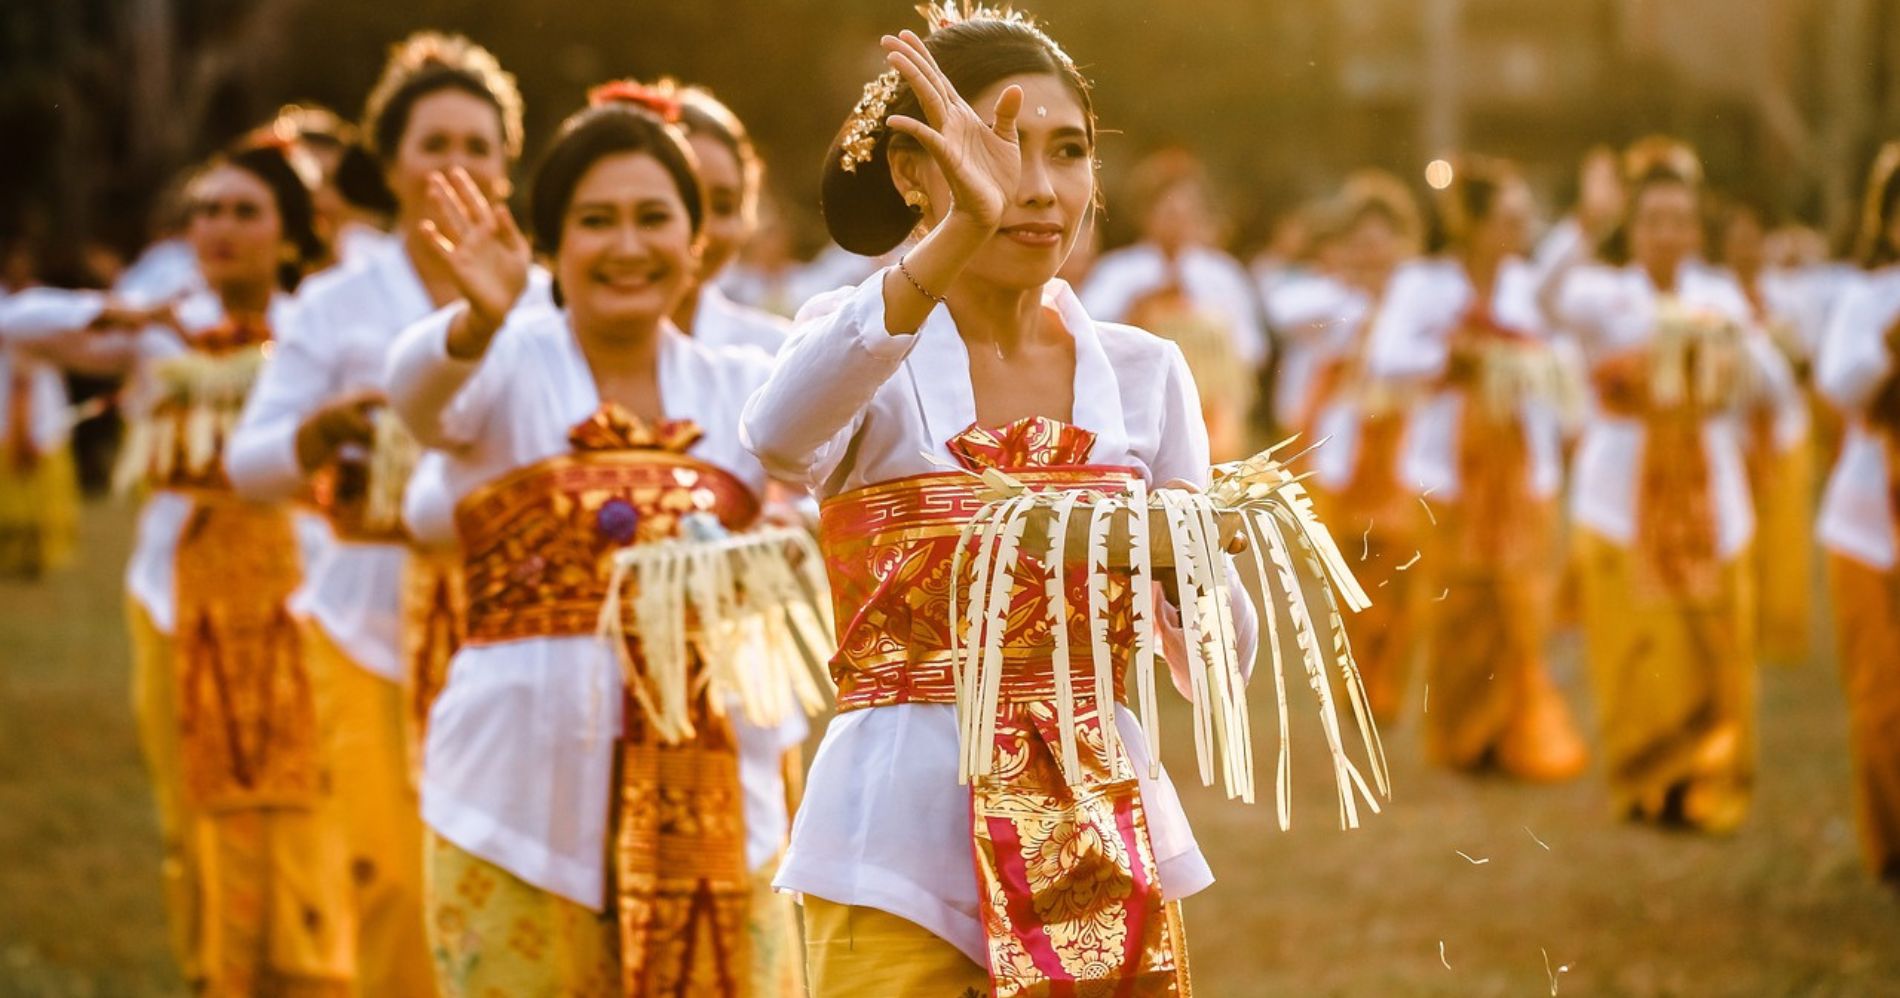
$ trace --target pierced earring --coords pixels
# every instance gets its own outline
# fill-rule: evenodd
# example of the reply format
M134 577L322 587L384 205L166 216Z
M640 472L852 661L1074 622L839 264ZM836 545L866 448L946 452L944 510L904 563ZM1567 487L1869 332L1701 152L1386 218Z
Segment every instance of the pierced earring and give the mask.
M922 212L927 212L929 204L927 195L921 189L911 189L904 194L904 200L907 205Z

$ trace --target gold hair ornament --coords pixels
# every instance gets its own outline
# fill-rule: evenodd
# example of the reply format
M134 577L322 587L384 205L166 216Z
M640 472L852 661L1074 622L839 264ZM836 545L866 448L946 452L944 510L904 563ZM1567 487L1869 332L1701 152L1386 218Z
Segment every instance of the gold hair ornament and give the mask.
M899 71L891 68L867 83L847 122L841 142L840 166L846 173L855 173L859 165L869 160L874 152L879 133L884 126L889 106L903 84ZM914 8L925 19L929 33L959 24L980 21L1000 21L1020 25L1035 33L1064 64L1073 64L1067 54L1046 35L1031 16L1007 6L995 6L963 0L940 0Z

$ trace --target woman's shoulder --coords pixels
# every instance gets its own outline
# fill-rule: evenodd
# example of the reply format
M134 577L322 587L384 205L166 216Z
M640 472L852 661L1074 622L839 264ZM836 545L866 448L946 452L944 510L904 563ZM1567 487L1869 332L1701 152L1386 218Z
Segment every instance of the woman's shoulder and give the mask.
M1185 357L1175 342L1139 327L1122 323L1094 321L1094 329L1103 350L1118 376L1135 375L1139 381L1160 383L1175 366L1185 369Z

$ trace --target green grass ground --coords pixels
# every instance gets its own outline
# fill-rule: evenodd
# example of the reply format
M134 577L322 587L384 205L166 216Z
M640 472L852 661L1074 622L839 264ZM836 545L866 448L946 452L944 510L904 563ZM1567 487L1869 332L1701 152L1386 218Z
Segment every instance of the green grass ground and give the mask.
M1387 733L1396 792L1391 808L1353 833L1338 830L1321 746L1306 698L1296 700L1294 828L1278 833L1269 804L1241 806L1195 786L1183 709L1163 718L1169 761L1220 883L1185 906L1198 994L1203 996L1410 995L1900 996L1900 901L1869 882L1859 867L1851 821L1843 704L1831 663L1822 658L1801 668L1767 670L1763 684L1760 791L1753 817L1736 837L1719 840L1659 832L1612 821L1598 772L1567 786L1544 788L1452 776L1421 764L1416 723ZM82 566L39 585L0 583L0 996L177 994L156 887L157 838L128 703L128 665L118 574L130 536L128 511L100 505L87 511ZM1588 717L1586 693L1567 650L1560 678ZM1256 721L1270 724L1269 687L1257 684Z

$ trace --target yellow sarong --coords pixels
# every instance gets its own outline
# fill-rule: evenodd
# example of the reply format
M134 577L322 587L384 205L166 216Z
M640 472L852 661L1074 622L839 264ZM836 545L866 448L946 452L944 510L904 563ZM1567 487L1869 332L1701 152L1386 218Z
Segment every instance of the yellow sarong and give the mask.
M1814 536L1814 443L1806 440L1787 450L1762 453L1751 462L1757 525L1755 555L1762 654L1767 660L1785 665L1803 665L1811 655L1815 547Z
M1638 551L1584 530L1580 534L1587 659L1596 690L1605 759L1614 805L1627 816L1717 832L1732 831L1746 816L1753 785L1757 686L1751 560L1746 553L1713 566L1713 591L1693 600L1659 585Z
M1876 876L1900 889L1900 571L1878 571L1854 560L1834 554L1829 561L1839 626L1841 665L1848 704L1859 832L1867 865Z
M356 665L314 622L303 624L304 656L312 675L323 744L332 764L334 793L343 814L349 852L348 871L354 890L360 930L358 959L363 995L429 995L435 988L424 922L423 895L423 842L418 800L410 782L402 688Z
M1429 549L1422 567L1432 594L1426 626L1426 685L1422 719L1428 752L1435 763L1463 770L1493 766L1513 777L1537 781L1565 780L1579 775L1587 763L1587 751L1567 707L1547 673L1546 647L1552 628L1561 571L1556 502L1525 497L1524 527L1503 559L1475 555L1471 549L1472 513L1464 504L1448 504L1437 511L1440 527L1427 538Z
M0 455L0 577L33 577L70 565L76 545L80 499L71 448L62 446L47 453L36 455L22 467Z

